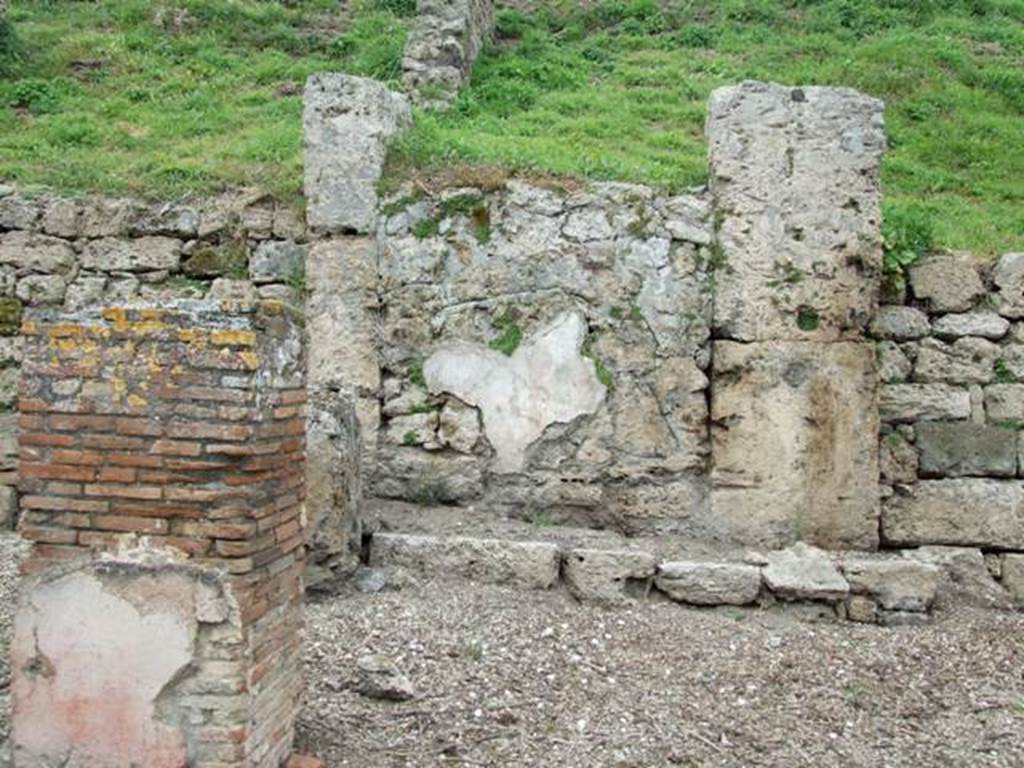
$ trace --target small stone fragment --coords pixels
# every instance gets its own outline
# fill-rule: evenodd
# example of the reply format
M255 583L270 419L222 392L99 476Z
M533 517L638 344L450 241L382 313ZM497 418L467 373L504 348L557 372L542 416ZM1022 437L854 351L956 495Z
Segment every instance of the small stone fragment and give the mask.
M370 698L394 701L407 701L416 697L416 690L409 678L405 676L394 662L381 654L362 656L357 662L357 671L358 675L355 687L358 692Z
M767 557L769 562L762 572L768 589L784 600L807 600L836 601L844 598L849 593L849 586L828 554L822 550L800 542L787 549L770 553Z
M757 599L761 586L761 573L759 568L749 565L730 563L687 562L666 562L659 566L655 582L656 587L677 601L699 605L743 605L751 603Z
M920 310L912 307L893 305L880 306L871 323L870 331L873 336L881 339L902 341L920 339L930 334L930 325L928 316Z
M607 604L622 604L632 600L627 591L627 585L631 582L646 582L655 576L657 563L654 556L648 552L627 550L609 550L573 549L565 555L563 574L570 591L579 600Z

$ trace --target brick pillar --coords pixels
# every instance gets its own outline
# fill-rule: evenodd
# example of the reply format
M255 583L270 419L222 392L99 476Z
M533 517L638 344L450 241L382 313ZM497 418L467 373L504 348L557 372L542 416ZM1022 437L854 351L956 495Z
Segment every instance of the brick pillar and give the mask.
M716 237L712 380L712 513L726 537L761 546L784 546L799 539L827 547L876 547L878 540L877 454L878 419L874 351L863 335L877 302L881 269L881 224L879 171L885 144L881 102L848 89L785 87L760 83L747 83L714 92L709 109L710 182L715 204Z
M301 691L301 660L305 399L302 330L281 303L184 302L162 309L106 308L72 314L40 313L26 319L20 407L21 534L33 543L17 619L13 658L13 739L17 765L145 766L278 766L289 753Z

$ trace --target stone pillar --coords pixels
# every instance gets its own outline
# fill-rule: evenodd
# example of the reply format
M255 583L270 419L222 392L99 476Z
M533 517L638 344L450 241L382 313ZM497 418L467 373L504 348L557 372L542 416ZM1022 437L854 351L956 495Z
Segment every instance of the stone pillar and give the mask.
M801 540L828 547L874 548L878 540L876 375L873 349L863 335L876 305L881 275L880 163L885 146L882 103L847 89L793 88L753 83L717 90L712 96L708 124L712 190L716 212L715 292L712 394L712 513L730 538L762 546L782 546Z
M23 323L25 344L20 406L21 534L33 543L16 620L12 654L14 763L21 768L63 765L95 768L205 766L277 767L289 755L302 688L301 667L305 399L302 330L281 303L184 302L160 309L106 308L71 314L37 313Z
M305 192L308 203L307 222L323 237L309 249L305 273L307 288L306 316L310 355L308 380L310 409L308 427L310 445L308 474L311 556L307 577L310 584L327 582L333 574L355 567L359 543L359 506L362 466L372 460L379 419L380 368L377 351L378 274L376 234L379 204L377 186L384 168L387 140L411 124L411 108L405 96L391 91L377 81L337 74L321 74L309 78L304 97ZM361 434L373 436L363 444Z
M404 52L403 63L403 83L420 106L444 108L456 97L461 86L469 80L473 65L494 28L495 20L495 0L418 0L416 19Z

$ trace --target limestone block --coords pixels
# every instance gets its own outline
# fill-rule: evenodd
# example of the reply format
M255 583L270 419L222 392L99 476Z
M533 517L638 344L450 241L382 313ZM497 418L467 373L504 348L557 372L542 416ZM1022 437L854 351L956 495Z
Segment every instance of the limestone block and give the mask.
M710 245L714 235L710 204L707 199L693 195L684 195L664 200L665 227L673 239L691 242L700 245Z
M23 303L29 306L52 305L58 305L64 302L67 285L64 277L60 275L28 275L17 282L16 295Z
M842 571L852 593L871 595L884 610L897 611L927 611L934 601L942 573L938 566L906 559L870 559L846 558L842 564Z
M308 519L308 557L311 564L344 569L355 564L359 546L359 501L361 493L361 467L359 426L351 399L341 392L329 390L312 390L308 393L306 435L306 489L305 506Z
M499 473L513 473L522 470L527 450L551 424L568 423L581 416L595 412L605 398L606 388L597 378L593 361L580 355L587 327L580 313L571 312L560 315L525 341L509 356L480 345L458 342L446 344L434 351L425 362L423 371L430 393L451 394L482 412L485 433L496 454L492 469Z
M761 573L759 568L748 565L733 563L688 562L668 562L660 564L655 580L656 587L676 601L699 605L744 605L754 602L760 593L761 583Z
M40 216L40 201L31 199L15 194L11 194L0 197L0 228L9 229L20 229L25 230L32 229Z
M411 108L405 96L390 91L382 84L373 80L335 73L311 75L305 87L303 117L305 192L308 224L312 228L329 232L372 233L376 227L378 200L376 188L383 167L388 138L411 125Z
M380 386L380 366L376 347L377 329L375 310L378 302L376 292L376 245L370 238L337 238L318 241L309 250L306 272L307 296L306 323L309 346L308 381L313 387L352 388L365 393L376 393Z
M1000 258L993 273L993 280L998 291L997 298L997 306L999 314L1005 317L1017 319L1024 317L1024 253L1007 253Z
M175 239L161 236L149 236L132 239L106 238L89 241L82 250L81 263L84 268L100 272L144 272L162 270L175 270L179 267L181 259L181 242Z
M382 437L384 441L393 445L424 445L428 447L437 447L436 434L438 423L438 412L432 410L426 412L410 414L393 417L387 421Z
M877 353L879 368L879 379L885 383L898 383L906 381L911 375L913 370L913 364L898 345L894 342L884 341L878 344Z
M480 424L479 411L475 408L467 406L454 399L449 399L440 412L437 436L438 441L443 445L463 453L471 453L478 442L482 432Z
M887 384L880 387L879 394L879 410L882 421L891 422L908 422L926 420L951 420L966 419L971 416L971 404L969 392L966 388L943 384Z
M959 384L984 384L992 381L995 376L995 364L1002 354L999 346L990 341L980 338L966 337L958 339L951 344L946 344L936 339L927 339L921 343L915 363L915 378L922 382L941 382Z
M370 550L370 564L374 567L399 567L431 577L460 577L492 584L512 584L531 589L548 589L557 581L559 570L559 553L556 544L537 542L524 542L449 536L439 537L393 533L374 533Z
M483 471L487 462L480 457L457 454L440 456L425 452L415 447L381 447L377 450L377 461L370 467L374 472L372 484L373 495L388 498L399 498L426 504L451 503L465 502L480 497L485 488ZM365 434L374 434L361 419L360 424Z
M920 472L925 477L986 476L1013 477L1017 472L1017 434L1015 430L966 422L923 422L916 426L916 444L920 454Z
M928 300L930 308L936 312L964 312L971 309L975 300L985 293L974 258L968 254L933 254L922 259L909 269L909 283L915 297L920 300Z
M769 553L766 557L767 563L762 572L765 584L774 594L785 600L806 600L837 601L845 598L849 591L849 585L827 553L815 547L800 542L787 549Z
M988 608L1011 608L1013 603L1011 594L993 579L986 565L984 556L979 549L951 546L926 546L913 550L907 550L902 554L910 560L932 564L940 567L944 575L938 586L936 602L941 607L957 602Z
M777 547L802 539L825 547L873 548L877 542L878 425L874 357L870 346L854 343L778 342L751 343L715 342L712 394L712 515L734 539L753 545Z
M985 389L985 413L989 421L995 422L1014 421L1024 421L1024 384L989 384Z
M1007 589L1018 607L1024 608L1024 554L1017 554L1008 553L1001 555L1002 577L1003 586Z
M610 605L626 603L632 600L626 589L630 583L647 583L655 576L657 565L654 555L648 552L631 550L610 550L574 549L565 554L563 575L570 591L578 600Z
M146 206L138 211L130 226L131 233L137 235L164 235L182 238L192 238L196 236L200 221L200 211L187 205L169 203Z
M978 311L959 314L947 314L936 319L933 323L933 334L942 338L957 338L967 336L981 337L992 340L1002 339L1010 329L1010 322L993 311Z
M882 513L882 535L885 542L892 545L942 544L1004 548L1024 548L1024 487L1019 481L972 478L920 481L908 495L898 494L886 500Z
M0 236L0 264L9 264L24 272L37 272L45 274L57 273L65 274L72 270L76 261L74 252L68 242L57 238L28 232L12 231Z
M304 274L308 247L291 241L264 241L257 246L250 260L249 271L251 279L258 284L272 282L287 282Z
M827 88L793 88L752 82L717 90L711 95L707 128L710 150L710 183L719 216L718 240L723 264L717 266L714 323L720 336L747 341L775 339L828 340L859 335L873 316L881 273L881 256L879 167L885 147L882 102L851 90Z
M902 341L919 339L929 335L931 329L927 314L920 310L913 307L897 305L885 305L879 307L870 325L870 331L873 336L883 339Z

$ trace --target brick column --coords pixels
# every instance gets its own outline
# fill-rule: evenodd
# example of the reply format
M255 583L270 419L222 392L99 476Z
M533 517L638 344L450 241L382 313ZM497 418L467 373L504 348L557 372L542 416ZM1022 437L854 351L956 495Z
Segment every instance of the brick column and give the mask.
M301 691L301 659L305 398L302 329L281 303L184 302L162 309L107 308L74 314L38 313L24 322L25 347L20 402L21 534L33 543L17 619L13 655L14 746L18 766L51 765L71 756L70 766L278 766L289 753Z

